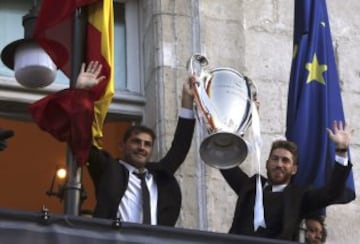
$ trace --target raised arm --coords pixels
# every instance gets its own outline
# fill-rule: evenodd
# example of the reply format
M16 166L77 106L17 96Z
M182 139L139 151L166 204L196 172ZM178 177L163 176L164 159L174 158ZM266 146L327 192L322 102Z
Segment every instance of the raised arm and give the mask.
M194 99L194 95L192 87L193 86L196 79L192 76L193 77L189 77L183 84L182 97L182 105L181 103L182 108L184 108L192 110L193 108Z
M79 74L77 78L76 88L85 89L89 89L96 85L106 77L104 76L99 76L102 69L102 65L97 61L90 61L88 65L82 63L81 69ZM111 161L111 156L107 153L99 149L92 145L89 155L88 160L88 166L90 174L96 185L106 163Z
M349 124L346 121L344 125L342 121L334 121L333 124L333 128L331 131L328 127L327 129L329 137L335 144L336 146L336 153L338 156L345 157L347 156L347 151L351 141L351 132Z
M99 76L101 72L102 68L102 64L101 64L97 61L90 61L86 68L86 63L82 64L80 72L78 76L76 86L77 88L86 89L90 88L96 85L106 77L104 76Z
M191 77L186 79L183 84L181 105L183 110L189 110L187 111L181 111L179 119L177 125L172 143L170 148L165 157L162 158L160 162L160 166L164 169L173 174L178 169L185 159L190 148L194 130L195 120L193 117L193 93L191 87L193 83L193 78ZM189 114L192 114L190 119Z
M338 162L340 163L335 163L334 168L326 185L320 188L315 188L311 190L306 192L303 202L303 206L305 213L318 209L323 208L331 204L336 203L341 203L342 200L337 201L341 194L344 190L346 185L346 181L352 167L352 164L345 164ZM336 147L336 155L343 158L347 158L347 151L351 141L351 131L350 127L348 123L343 124L343 121L334 121L332 129L327 129L329 138L335 143Z

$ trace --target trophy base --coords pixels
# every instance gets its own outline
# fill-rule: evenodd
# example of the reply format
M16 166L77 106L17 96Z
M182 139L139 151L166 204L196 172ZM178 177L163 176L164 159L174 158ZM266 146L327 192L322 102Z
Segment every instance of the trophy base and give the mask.
M203 161L207 164L215 168L222 169L227 169L232 168L241 164L246 158L248 153L248 149L247 144L239 135L227 132L219 132L209 136L201 143L200 148L200 156Z

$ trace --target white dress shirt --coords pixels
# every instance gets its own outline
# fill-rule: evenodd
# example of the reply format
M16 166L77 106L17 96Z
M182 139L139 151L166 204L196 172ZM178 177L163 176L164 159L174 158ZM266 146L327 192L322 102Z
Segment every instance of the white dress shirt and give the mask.
M129 172L129 181L123 197L122 198L120 203L118 212L120 216L118 216L121 221L137 223L143 223L142 197L141 180L133 173L139 173L138 169L127 163L123 161L119 160L119 163L123 164L127 168ZM152 226L157 224L157 206L158 194L157 185L152 174L150 174L145 168L146 175L145 177L147 186L149 190L150 198L151 222Z
M121 221L137 223L143 223L142 196L141 181L134 173L139 173L138 169L131 165L121 160L118 161L125 166L129 172L129 181L123 197L122 198L118 208L118 214ZM158 192L157 185L152 174L150 174L145 168L146 175L145 177L147 186L149 190L150 198L151 220L151 225L157 225L157 210ZM179 112L179 116L186 119L194 119L194 115L193 110L185 108L181 108Z

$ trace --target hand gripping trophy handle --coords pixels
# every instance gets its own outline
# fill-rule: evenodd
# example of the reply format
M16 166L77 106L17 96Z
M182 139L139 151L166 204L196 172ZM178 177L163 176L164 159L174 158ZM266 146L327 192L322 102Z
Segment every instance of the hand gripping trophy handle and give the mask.
M195 78L195 82L192 87L194 94L195 103L196 103L195 109L195 113L200 123L207 128L208 132L214 132L216 129L213 119L213 117L208 107L211 103L206 91L207 85L208 87L209 79L208 81L209 76L205 71L204 73L204 69L208 64L208 60L206 57L199 54L195 54L189 59L188 66L188 70L189 74Z
M223 169L235 167L244 161L248 153L248 149L247 144L242 137L249 126L251 122L251 104L252 96L251 85L255 86L244 76L235 70L230 68L225 67L208 70L206 67L209 63L207 58L200 54L195 54L189 59L187 67L190 75L195 77L195 81L192 86L195 98L195 112L202 128L206 129L208 135L202 142L200 146L200 156L204 162L213 167Z

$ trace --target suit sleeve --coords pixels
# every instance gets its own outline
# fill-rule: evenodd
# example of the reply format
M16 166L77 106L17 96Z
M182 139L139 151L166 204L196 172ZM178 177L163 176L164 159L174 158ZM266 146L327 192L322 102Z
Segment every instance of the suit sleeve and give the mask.
M103 150L101 150L94 146L92 146L89 154L87 166L91 177L93 181L95 186L97 186L102 173L107 165L114 160L111 156L110 154Z
M238 194L239 193L241 189L249 179L248 175L242 170L238 167L234 167L234 168L224 170L220 170L221 173L226 181L233 190L235 192Z
M187 119L179 117L177 125L172 143L170 148L166 155L159 161L159 167L166 170L171 174L174 174L177 169L178 169L185 159L190 148L192 140L195 124L195 119Z
M323 208L331 204L335 203L345 189L346 185L346 181L352 167L352 165L350 162L348 166L343 166L338 163L335 163L331 176L328 182L324 187L311 189L306 192L303 199L303 210L306 212L312 211Z

